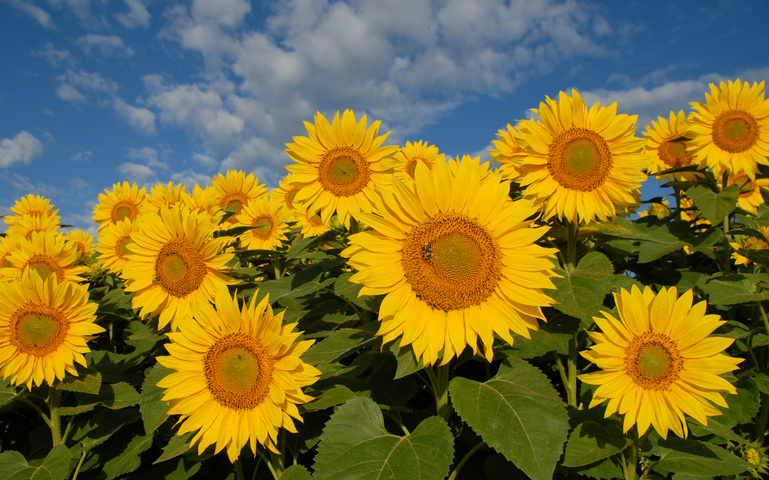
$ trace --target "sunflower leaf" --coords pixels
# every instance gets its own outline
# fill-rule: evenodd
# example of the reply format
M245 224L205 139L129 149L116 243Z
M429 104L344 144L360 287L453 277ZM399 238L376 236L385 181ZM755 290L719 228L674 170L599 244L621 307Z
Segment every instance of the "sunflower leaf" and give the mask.
M616 421L603 420L600 422L591 420L587 420L577 425L571 433L566 445L563 466L568 467L578 467L585 466L612 456L630 446L632 442L628 437L622 434L621 426Z
M163 462L184 454L191 450L190 442L196 432L188 432L182 435L174 435L169 441L167 445L163 448L163 452L159 458L152 463L155 464Z
M320 438L314 469L316 479L340 479L345 478L368 479L388 478L397 479L442 479L448 475L453 456L453 437L447 424L440 417L430 417L421 422L410 434L403 436L392 435L385 428L382 412L373 400L361 396L350 400L340 407L327 423Z
M158 363L149 370L142 385L141 397L139 401L139 407L144 425L145 432L149 434L159 427L168 417L169 406L162 400L163 390L157 386L158 381L174 371L169 369Z
M79 369L78 376L67 375L63 380L56 384L56 388L60 390L77 392L91 394L99 394L102 381L101 374L95 369L90 367L85 369Z
M702 185L696 185L686 190L686 196L690 198L708 221L712 224L716 225L722 222L727 214L731 213L735 209L739 197L740 187L737 185L732 185L724 189L720 192L715 192L706 186Z
M568 271L558 266L553 270L562 277L551 279L556 289L544 291L557 302L553 307L565 314L588 322L592 322L592 317L598 314L607 293L611 291L614 271L611 261L604 254L597 252L590 252L581 259L575 269Z
M4 452L0 454L0 478L11 480L33 479L38 480L56 480L66 478L68 473L71 456L70 450L64 444L53 447L41 463L33 462L34 465L30 465L22 454L13 450Z
M150 448L153 442L153 434L148 435L138 435L133 437L127 444L121 453L107 461L104 466L104 472L109 480L117 477L135 471L141 464L140 454L144 452Z
M660 458L656 467L663 471L667 471L703 477L712 477L716 475L733 475L746 471L752 465L724 449L713 444L694 440L688 440L673 437L659 441Z
M450 383L449 390L456 413L490 446L503 455L532 479L551 479L562 452L569 428L566 406L543 373L523 360L507 359L500 367L496 376L483 383L456 376Z
M311 480L313 478L308 470L304 466L300 465L292 465L283 471L283 472L279 478L279 480Z

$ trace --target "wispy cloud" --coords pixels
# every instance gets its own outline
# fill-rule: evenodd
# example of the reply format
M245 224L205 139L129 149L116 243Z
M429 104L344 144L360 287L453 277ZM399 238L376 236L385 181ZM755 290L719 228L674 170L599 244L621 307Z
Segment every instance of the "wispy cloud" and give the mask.
M148 134L155 134L155 114L147 108L137 107L130 105L121 99L117 97L114 101L114 106L117 112L124 117L129 124L136 129Z
M116 35L101 35L90 33L77 39L77 43L82 49L86 55L98 55L105 58L109 57L120 56L129 57L134 55L134 51L129 47L123 44L122 39Z
M33 159L42 155L44 150L43 145L35 136L26 131L22 131L11 139L7 138L0 141L0 168L6 168L16 163L30 163Z
M151 16L148 11L145 4L142 0L123 0L128 8L128 12L120 13L115 15L116 20L125 28L138 28L136 27L149 28Z
M30 2L22 0L6 0L10 5L32 17L34 19L43 27L47 29L55 29L55 26L52 21L50 14L46 12L46 11Z

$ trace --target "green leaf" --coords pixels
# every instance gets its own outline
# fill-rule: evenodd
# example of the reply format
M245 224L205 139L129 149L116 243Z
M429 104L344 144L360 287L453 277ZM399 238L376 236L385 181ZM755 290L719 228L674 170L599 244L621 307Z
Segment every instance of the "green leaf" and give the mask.
M71 456L70 450L64 445L59 445L52 448L40 465L30 465L22 454L16 451L7 451L0 454L0 478L7 480L60 480L65 479L68 473Z
M305 411L316 411L321 410L342 404L351 399L356 397L355 393L347 387L342 385L334 385L329 388L321 391L319 395L312 401L304 405Z
M453 437L447 424L440 417L430 417L421 422L410 434L403 436L391 435L385 428L382 413L376 403L368 398L359 397L350 400L342 406L331 416L322 433L314 466L316 479L378 479L382 478L399 479L442 479L448 475L453 456Z
M710 443L674 438L659 441L659 448L661 453L658 465L661 469L682 474L708 477L737 474L743 472L752 467L752 465L724 449Z
M139 435L132 438L121 453L107 461L104 466L104 471L108 479L113 479L121 475L132 472L138 468L141 464L141 460L140 455L151 447L153 440L153 434L147 435Z
M753 424L752 420L758 413L760 405L760 394L754 377L752 372L741 377L741 378L734 383L737 391L737 395L731 394L724 394L725 399L730 408L726 409L716 407L723 411L723 415L716 417L716 420L728 427L734 427L741 424Z
M551 479L561 454L569 428L566 406L543 373L526 362L518 359L507 359L500 367L496 376L483 383L460 377L454 378L450 383L449 390L452 401L457 413L485 442L512 462L532 479Z
M376 301L375 301L373 296L369 295L360 296L358 295L364 284L353 283L349 281L349 278L353 276L353 273L344 273L337 278L334 284L334 290L335 294L362 308L374 310Z
M325 363L330 363L343 358L358 350L368 343L372 342L376 339L361 329L344 328L332 332L324 339L314 344L302 355L302 359L309 364L314 365Z
M165 367L159 363L149 369L142 385L141 397L139 402L141 414L146 434L149 434L159 427L168 417L169 406L162 401L163 389L157 387L157 383L163 378L174 371Z
M10 384L10 378L4 379L0 379L0 406L4 405L11 402L17 397L16 388Z
M304 466L300 465L292 465L283 471L283 472L279 478L279 480L311 480L313 478L308 470Z
M545 314L548 322L541 324L538 331L530 331L531 340L513 332L514 342L512 346L503 346L500 350L505 355L525 359L533 358L547 354L553 351L564 354L568 354L568 342L580 328L580 323L578 319L558 312L550 312Z
M691 199L707 220L713 225L717 225L723 221L727 214L731 213L736 207L739 196L740 187L737 185L732 185L724 189L718 193L703 185L696 185L686 190L686 196Z
M100 372L93 368L90 367L85 369L78 369L79 375L76 377L70 374L66 375L65 378L56 384L56 389L60 390L78 392L90 394L99 394L102 380Z
M686 246L690 246L698 240L693 236L690 225L686 222L680 221L676 221L657 227L650 227L649 232L650 238L640 242L638 261L640 263L648 263L656 260L668 254L680 250ZM701 241L706 243L704 239Z
M632 444L631 439L624 435L618 422L606 420L599 422L588 420L577 425L571 434L567 443L563 463L567 467L578 467L590 464L617 454Z
M115 410L131 406L138 404L141 398L140 394L130 385L124 382L114 384L103 384L101 390L96 400L108 408Z
M733 274L710 280L710 281L704 285L703 289L708 296L708 303L715 305L733 305L766 300L769 300L769 290L757 291L756 286L757 282L763 279L758 275L751 275Z
M553 307L566 315L579 318L588 322L592 322L592 317L598 313L603 304L604 297L611 289L614 272L611 262L604 254L597 252L590 252L581 259L575 269L569 272L558 266L553 270L563 278L553 278L552 281L555 286L555 290L546 290L545 293L558 302Z
M72 447L77 449L76 455L79 455L79 449L89 450L103 443L107 440L118 430L137 421L141 418L139 412L135 409L131 408L121 409L116 411L100 408L96 414L76 418L75 425L70 435L71 440L76 444L80 444L79 447Z
M417 360L413 350L408 346L402 349L399 345L400 339L398 339L390 346L390 350L394 355L396 359L397 365L394 379L398 379L412 374L424 368L423 362Z
M182 435L177 434L172 436L167 445L163 448L163 452L159 458L152 463L155 464L163 462L184 454L191 450L190 442L196 432L188 432Z

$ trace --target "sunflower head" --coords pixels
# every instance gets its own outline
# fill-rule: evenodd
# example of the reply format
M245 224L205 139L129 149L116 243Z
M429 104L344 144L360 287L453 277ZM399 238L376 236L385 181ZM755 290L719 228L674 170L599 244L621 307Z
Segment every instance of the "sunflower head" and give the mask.
M296 341L301 332L294 331L296 323L282 324L282 312L274 315L267 296L258 302L256 292L249 303L241 306L236 296L230 296L227 288L217 290L214 307L208 301L193 307L194 322L185 323L177 332L169 333L170 344L166 345L169 355L158 357L158 362L175 371L157 383L164 391L163 400L170 404L170 415L181 415L179 435L196 430L191 442L200 453L213 444L217 453L225 448L230 461L235 462L247 441L255 454L258 444L275 451L278 432L282 427L296 434L294 420L302 421L297 406L312 400L301 389L314 383L321 374L317 369L303 362L300 357L314 341Z
M287 238L286 234L289 228L286 222L290 217L289 212L284 209L279 199L274 197L263 196L248 203L242 210L235 226L251 227L240 235L241 245L248 249L256 249L277 250Z
M57 214L59 210L54 208L49 199L38 195L29 194L16 201L14 205L10 208L14 215L9 215L4 217L4 221L9 225L14 225L21 218L29 215L34 216L44 216L54 218L53 222L58 225L60 218Z
M413 180L417 164L423 161L431 170L436 162L441 162L445 161L445 154L439 152L438 146L431 145L421 140L416 142L407 141L405 146L398 152L394 155L392 165L394 173L399 178L404 181Z
M114 224L109 225L99 232L97 250L99 263L106 269L113 273L120 275L123 267L128 261L127 255L131 253L128 247L133 241L130 234L134 232L139 222L134 222L126 218Z
M347 110L340 116L338 111L330 124L319 111L315 117L315 124L305 123L309 137L294 137L294 143L287 144L287 154L297 162L286 167L293 175L292 184L297 185L302 189L295 195L293 202L302 208L320 212L325 224L335 212L343 225L350 226L350 217L360 212L370 212L372 207L370 199L375 189L388 186L391 180L391 158L399 150L399 146L381 146L390 132L378 137L380 121L375 121L368 128L365 114L359 121L351 110Z
M658 117L656 121L652 119L652 126L647 125L643 135L646 139L645 149L650 155L650 164L648 170L648 174L655 174L670 169L692 165L694 160L690 152L690 141L685 136L689 130L689 121L684 111L680 109L679 113L670 112L669 118ZM694 182L705 176L700 172L679 172L672 174L657 175L657 180L662 181Z
M759 440L743 445L739 450L742 459L754 466L749 471L754 478L759 479L765 478L765 475L769 474L769 447L766 446Z
M604 108L598 102L589 108L577 92L571 97L561 91L558 101L547 98L535 112L539 114L542 123L532 120L522 120L518 126L517 141L524 151L517 167L521 173L517 180L524 188L524 197L542 206L544 219L556 218L574 223L608 219L616 215L617 207L636 203L633 194L647 177L644 171L648 164L648 155L643 150L643 140L634 136L636 117L616 113L616 103Z
M732 176L742 173L753 180L758 170L757 164L769 165L769 105L769 100L764 99L764 82L750 84L739 79L735 81L721 82L719 87L710 83L710 93L705 93L706 103L691 102L694 111L690 131L686 136L691 138L692 154L702 167L711 168L718 179L724 174Z
M719 375L735 370L742 359L731 357L722 352L734 342L731 338L711 336L712 332L724 323L719 316L706 314L706 302L692 304L693 295L691 289L679 297L675 288L662 289L656 294L648 286L642 291L634 285L630 291L624 289L614 294L618 315L602 312L603 317L593 317L600 331L588 332L595 344L588 350L582 352L582 356L599 367L600 371L578 376L583 382L598 386L594 393L590 408L607 401L605 418L616 412L624 416L623 428L626 433L635 424L641 436L652 426L665 439L669 430L681 437L686 437L688 432L685 416L690 416L706 426L708 417L722 414L716 406L728 408L721 392L736 394L735 387Z
M251 201L267 194L267 187L258 183L259 179L255 177L253 173L247 175L242 171L229 170L224 174L220 173L212 179L212 183L217 200L217 204L221 209L226 210L230 209L235 213L227 219L227 223L234 224L238 221L237 218L243 208Z
M297 205L294 204L294 200L296 195L301 188L301 186L295 183L293 178L294 174L287 174L283 179L279 181L279 187L270 192L270 197L277 198L286 210L291 211L298 211Z
M76 244L67 241L63 235L57 232L45 231L43 232L32 232L29 239L18 237L18 246L8 255L7 260L13 266L4 274L14 276L20 279L27 270L33 270L44 279L50 276L56 277L59 283L67 281L78 282L85 280L80 276L88 272L87 267L76 264L81 254Z
M516 166L516 164L520 159L524 151L516 139L517 131L512 125L508 124L506 129L500 129L497 134L499 139L491 141L495 149L488 151L494 161L500 164L499 171L505 179L515 181L520 172Z
M15 217L13 223L8 228L6 232L8 234L20 236L29 239L33 232L45 232L43 231L57 232L60 226L59 221L61 217L45 213L43 214L27 214L19 217Z
M0 282L0 362L0 368L3 378L9 378L14 385L26 384L28 388L45 383L52 385L56 379L60 380L68 373L78 376L74 363L87 366L83 354L90 352L86 342L105 329L94 323L97 304L88 302L88 286L67 282L61 283L53 276L44 279L31 270L27 270L18 282Z
M94 239L92 235L80 229L76 229L68 232L64 235L65 240L74 244L77 248L80 254L79 260L86 263L90 258L94 250Z
M761 236L737 236L736 238L737 242L730 242L731 247L735 250L731 253L731 257L735 262L736 265L747 265L751 263L751 260L739 253L739 250L744 250L748 251L753 250L762 250L769 249L769 227L761 226L758 230Z
M94 222L99 224L99 230L126 218L134 220L141 214L146 212L148 207L145 201L146 192L144 188L139 189L137 185L124 182L121 184L113 184L113 190L105 190L105 193L99 194L99 203L94 207L93 216Z
M159 214L161 208L165 206L168 207L175 205L177 203L182 202L186 189L185 184L180 184L174 185L173 181L169 181L168 185L158 184L152 188L151 192L146 199L148 213Z

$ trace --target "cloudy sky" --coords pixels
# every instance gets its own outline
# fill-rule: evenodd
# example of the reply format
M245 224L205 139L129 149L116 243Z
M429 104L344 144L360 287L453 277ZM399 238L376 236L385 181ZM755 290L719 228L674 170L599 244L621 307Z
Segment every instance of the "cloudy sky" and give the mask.
M381 121L391 143L426 140L448 155L485 155L498 130L524 117L546 97L576 88L588 102L617 103L619 112L638 115L637 136L651 120L679 109L690 111L689 101L703 101L709 83L738 78L752 82L769 79L769 0L687 2L630 0L624 2L588 0L292 0L253 2L245 0L0 0L0 214L6 214L16 199L29 193L44 195L57 204L64 222L83 228L92 228L91 213L100 193L120 181L135 182L147 188L170 181L206 185L214 174L235 168L254 173L271 188L286 174L285 142L307 133L303 126L318 110L328 116L347 108Z

